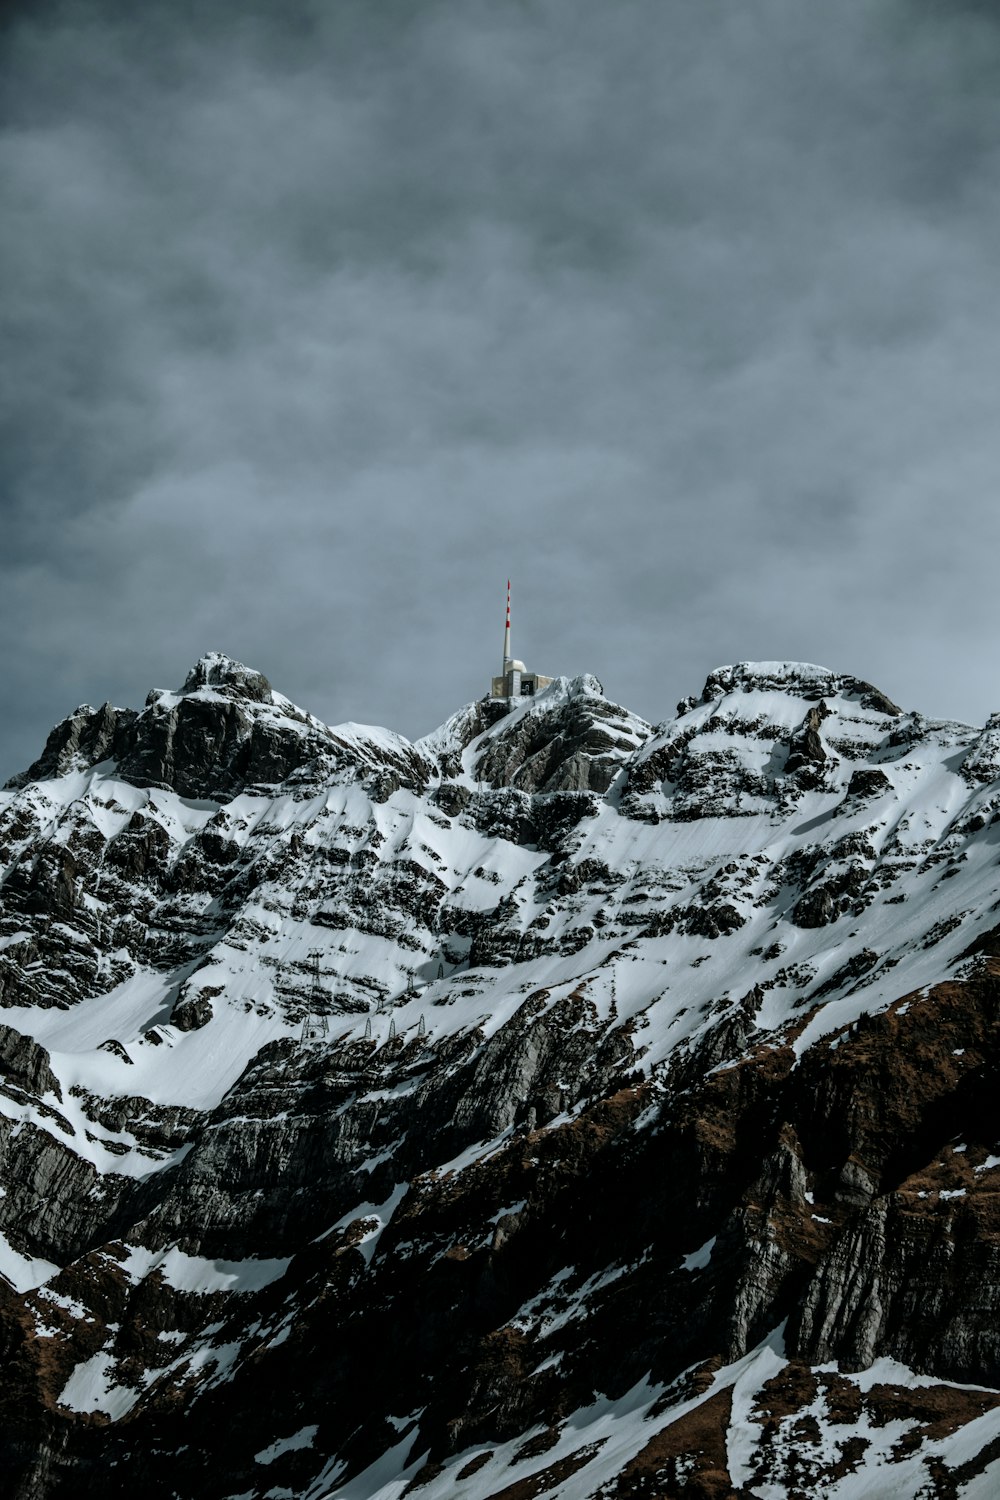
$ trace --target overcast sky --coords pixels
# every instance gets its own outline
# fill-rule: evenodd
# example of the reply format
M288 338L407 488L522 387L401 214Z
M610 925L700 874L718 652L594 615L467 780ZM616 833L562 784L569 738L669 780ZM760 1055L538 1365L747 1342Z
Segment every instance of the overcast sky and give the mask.
M221 649L264 671L279 689L328 720L374 721L417 736L484 691L499 664L505 579L514 578L514 651L545 673L596 672L610 695L655 721L724 661L779 658L814 661L869 678L906 706L979 722L1000 705L1000 27L992 7L949 0L622 0L322 0L275 3L78 3L25 5L0 32L0 297L3 337L0 503L0 778L32 760L52 723L81 701L140 704L150 686L176 686L204 650Z

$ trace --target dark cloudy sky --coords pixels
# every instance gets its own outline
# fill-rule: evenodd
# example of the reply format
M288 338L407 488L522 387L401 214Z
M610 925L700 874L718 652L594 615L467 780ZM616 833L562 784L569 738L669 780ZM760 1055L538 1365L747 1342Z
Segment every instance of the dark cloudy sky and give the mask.
M612 696L656 720L719 663L748 658L813 660L871 678L906 706L979 721L1000 705L1000 379L1000 26L995 7L950 0L622 0L287 0L284 4L68 1L15 8L0 33L0 297L3 323L0 588L0 776L31 760L51 723L82 700L139 703L150 686L176 685L203 650L222 649L265 671L284 692L333 722L352 717L422 734L484 688L500 654L504 579L515 579L515 650L541 671L596 671Z

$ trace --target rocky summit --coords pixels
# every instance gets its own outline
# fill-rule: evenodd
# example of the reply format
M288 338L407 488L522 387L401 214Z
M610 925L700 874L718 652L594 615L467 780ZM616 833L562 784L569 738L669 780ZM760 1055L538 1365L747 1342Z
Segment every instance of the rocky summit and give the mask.
M475 702L421 741L354 724L328 727L239 663L214 653L139 710L80 707L52 732L37 762L0 793L0 1492L12 1500L402 1500L670 1500L675 1497L992 1497L1000 1493L1000 714L982 730L903 711L867 682L808 664L745 663L720 669L655 727L606 699L595 677L558 678L534 699Z

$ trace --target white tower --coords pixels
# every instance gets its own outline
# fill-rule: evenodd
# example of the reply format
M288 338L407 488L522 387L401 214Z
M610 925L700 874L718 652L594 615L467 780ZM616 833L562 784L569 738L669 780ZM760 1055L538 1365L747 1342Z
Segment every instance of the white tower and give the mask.
M508 578L502 673L492 679L490 696L494 699L506 699L511 707L519 698L533 696L551 683L553 678L528 671L523 661L511 657L511 638L510 604L511 584Z

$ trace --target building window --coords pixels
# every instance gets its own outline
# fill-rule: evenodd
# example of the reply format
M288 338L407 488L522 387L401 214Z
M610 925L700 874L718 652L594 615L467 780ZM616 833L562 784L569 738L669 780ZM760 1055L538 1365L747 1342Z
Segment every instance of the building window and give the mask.
M534 695L534 679L522 679L521 688L521 695Z

